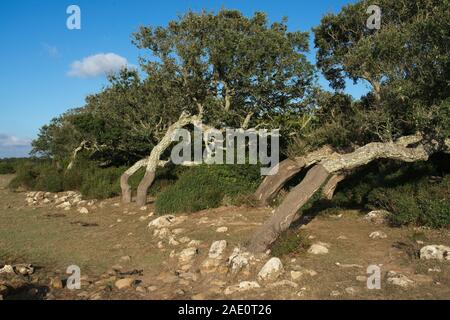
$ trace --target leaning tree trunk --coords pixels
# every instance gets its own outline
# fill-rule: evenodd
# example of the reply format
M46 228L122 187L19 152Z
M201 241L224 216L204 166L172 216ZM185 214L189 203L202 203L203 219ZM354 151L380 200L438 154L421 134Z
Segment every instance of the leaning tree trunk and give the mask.
M330 156L334 151L328 146L326 146L303 157L297 157L294 159L287 159L281 162L278 166L278 171L276 174L267 176L259 186L255 193L255 198L263 205L267 205L275 197L285 184L289 180L304 168L312 165Z
M131 187L128 182L130 176L131 176L137 172L140 168L147 165L148 160L146 159L142 159L136 163L122 174L120 181L120 183L122 194L122 202L125 203L130 203L132 199L132 191Z
M441 151L448 152L450 148L450 140L448 139L441 143L434 141L424 141L420 134L401 138L395 142L383 143L370 143L348 154L334 154L326 159L321 161L308 172L302 182L290 192L276 210L274 214L256 233L251 240L249 250L255 252L264 252L278 237L283 231L287 230L296 217L297 213L320 188L327 180L330 175L335 174L354 169L367 164L374 160L383 158L407 162L426 161L434 153ZM334 180L329 185L333 186L339 178L331 178ZM413 145L415 147L407 147Z
M147 201L147 193L149 188L155 180L156 170L160 162L160 158L167 148L171 145L173 137L176 131L180 129L188 124L201 121L201 115L193 116L183 113L178 120L169 127L164 136L161 140L152 150L150 155L147 159L146 172L138 187L136 202L138 206L144 206Z
M254 236L248 249L253 252L264 252L274 241L278 237L280 233L287 229L295 219L297 212L315 193L329 177L329 173L320 165L316 165L311 169L308 172L302 182L298 185L289 193L281 204L276 210L274 214L262 227Z

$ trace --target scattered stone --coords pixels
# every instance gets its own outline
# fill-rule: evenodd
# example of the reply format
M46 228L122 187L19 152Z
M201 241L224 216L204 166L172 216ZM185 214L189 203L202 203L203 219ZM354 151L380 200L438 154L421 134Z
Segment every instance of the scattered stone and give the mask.
M335 262L336 266L343 268L365 268L361 265L355 264L342 264L338 262Z
M125 279L120 279L115 282L115 287L120 290L124 289L131 288L135 282L135 279L131 278L123 278Z
M232 275L237 273L241 270L249 265L249 261L254 257L248 252L242 252L240 248L236 247L231 255L228 259L228 264L230 267Z
M376 224L382 224L385 222L387 214L388 216L389 214L389 212L384 210L375 210L370 212L364 217L365 218L363 219Z
M387 283L404 288L406 288L410 287L414 285L414 281L413 281L404 275L401 274L394 271L389 271L387 274Z
M173 234L178 235L186 231L184 230L186 229L180 228L175 228L177 229L173 229L172 232Z
M188 237L183 237L179 239L179 242L183 244L190 242L192 240Z
M300 267L295 266L294 268L297 269L292 271L291 270L290 276L291 274L291 279L294 281L296 281L302 278L303 276L308 275L312 277L316 276L317 274L317 272L313 270L307 269Z
M139 216L139 221L143 222L147 220L149 218L146 216L141 216L140 218Z
M194 247L189 247L191 248L187 248L180 252L179 257L180 264L181 263L187 263L191 261L198 253L198 249Z
M201 243L201 241L199 240L192 240L188 243L188 247L198 247Z
M341 235L337 237L337 240L348 240L348 239L345 235Z
M186 220L188 218L185 216L179 216L175 217L174 215L166 215L157 218L151 221L148 225L149 228L166 228L170 226L174 226Z
M330 294L331 297L335 297L340 296L340 292L336 290L333 290Z
M139 209L142 211L146 211L147 210L147 206L143 206Z
M219 240L221 241L216 241L213 243L212 244L209 251L208 257L212 259L221 259L227 246L227 241L225 240Z
M314 254L316 255L327 254L329 251L329 249L328 249L330 245L325 243L319 242L314 244L308 249L308 253Z
M449 247L442 245L430 245L423 247L420 251L420 259L427 260L440 260L438 261L446 260L450 260L450 247Z
M365 276L357 276L356 279L358 282L367 282L367 277Z
M60 209L64 209L72 207L71 206L70 202L64 202L56 206L56 208Z
M260 286L257 282L253 281L243 281L236 285L230 286L225 289L224 293L225 295L229 295L233 294L237 292L242 292L246 291L260 288Z
M228 231L228 228L226 227L220 227L216 229L216 232L220 233L224 233Z
M375 231L369 234L369 238L374 239L383 239L387 238L387 234L381 231Z
M159 288L156 286L150 286L148 287L147 288L148 292L153 292L157 290Z
M428 272L432 272L439 273L441 272L441 269L438 267L434 267L436 268L430 268L429 267Z
M162 228L160 229L156 229L153 234L154 237L157 237L161 239L164 239L172 237L172 233L171 232L168 228Z
M123 256L118 260L121 262L123 262L127 263L131 261L131 256L126 255L128 256Z
M177 241L176 241L174 237L170 237L169 241L169 245L174 246L178 246L180 243Z
M263 267L258 274L258 280L263 281L275 281L284 271L283 265L280 259L275 257L269 260Z
M0 274L5 273L14 273L14 269L13 266L9 265L4 265L6 266L2 266L4 267L0 269Z
M14 270L15 273L20 275L27 276L32 275L34 272L35 271L34 267L30 264L19 264L13 266Z
M349 288L345 288L345 292L350 295L354 295L358 293L359 292L358 288L352 287L347 287Z
M88 214L89 212L87 208L83 207L82 207L78 209L78 212L82 214Z

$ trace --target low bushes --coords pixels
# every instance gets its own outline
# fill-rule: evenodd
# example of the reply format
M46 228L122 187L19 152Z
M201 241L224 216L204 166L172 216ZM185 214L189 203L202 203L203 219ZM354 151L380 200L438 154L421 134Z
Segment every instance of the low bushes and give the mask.
M261 180L260 172L258 166L244 165L203 165L190 169L180 176L179 180L159 195L156 201L156 212L160 214L187 212L193 212L205 209L218 207L225 201L229 204L238 204L250 201L248 195L252 194Z
M434 228L450 226L450 168L448 164L450 160L449 155L436 155L427 162L410 164L381 161L372 164L354 173L339 186L331 205L339 207L352 207L372 209L385 209L391 213L388 218L392 225L398 226L405 225L422 225Z

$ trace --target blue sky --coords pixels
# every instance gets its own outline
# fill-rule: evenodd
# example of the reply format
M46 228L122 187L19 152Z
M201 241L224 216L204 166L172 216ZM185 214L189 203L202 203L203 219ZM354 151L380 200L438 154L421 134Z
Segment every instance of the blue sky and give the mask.
M321 16L328 12L338 12L343 5L355 1L345 0L286 0L282 1L264 0L219 0L215 1L173 0L160 1L148 0L17 0L17 1L0 1L0 39L2 46L0 53L0 157L24 156L28 153L30 141L35 138L41 126L47 123L54 117L72 108L82 106L86 95L99 91L107 83L104 74L97 75L103 67L123 63L125 59L128 64L137 65L139 55L144 54L131 44L131 33L137 30L140 25L163 25L190 9L197 11L204 9L216 11L222 8L238 9L248 16L257 11L267 12L271 21L278 21L284 16L288 17L290 30L309 31L320 22ZM69 16L66 12L67 7L72 4L78 5L81 10L81 30L69 30L66 26L66 21ZM350 85L347 91L356 97L367 91L366 85ZM314 63L314 51L308 56ZM98 70L94 68L99 63L103 63ZM326 81L322 79L320 83L326 86Z

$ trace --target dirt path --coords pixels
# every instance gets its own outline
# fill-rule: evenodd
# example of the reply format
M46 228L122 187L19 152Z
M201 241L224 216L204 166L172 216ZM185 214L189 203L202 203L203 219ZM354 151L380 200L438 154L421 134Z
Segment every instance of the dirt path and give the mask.
M312 243L323 242L328 248L328 254L314 255L304 250L281 258L285 272L275 281L263 283L257 279L257 274L269 257L257 257L247 268L235 275L230 274L225 261L236 247L243 244L263 221L271 214L271 208L248 208L226 207L191 214L183 221L159 228L149 228L147 224L155 219L152 205L142 208L121 205L118 198L95 203L88 214L78 212L76 206L67 210L59 209L54 205L27 205L25 193L13 193L3 188L11 176L0 176L0 264L29 263L39 267L30 278L13 275L0 274L0 288L3 280L10 289L5 298L80 299L256 299L446 299L450 298L450 262L424 261L417 258L417 252L422 246L430 244L450 244L449 231L416 230L412 228L395 229L365 221L359 212L342 212L337 216L319 216L300 228ZM212 267L212 272L203 266L212 242L226 239L227 245L219 265ZM69 276L64 272L70 264L81 268L82 289L73 291L59 287L58 283ZM380 290L368 290L365 278L368 265L379 265L382 277ZM389 271L396 271L411 280L410 287L404 288L387 282ZM244 281L258 281L260 288L230 294L230 287ZM124 279L137 280L120 291L117 287L117 280ZM372 239L368 236L376 230L387 235L385 239ZM183 253L193 254L186 263L181 263ZM291 271L297 271L298 279L291 279Z

